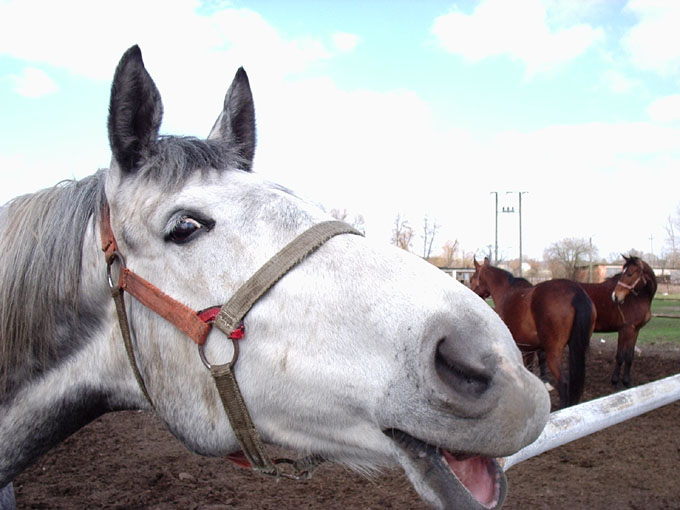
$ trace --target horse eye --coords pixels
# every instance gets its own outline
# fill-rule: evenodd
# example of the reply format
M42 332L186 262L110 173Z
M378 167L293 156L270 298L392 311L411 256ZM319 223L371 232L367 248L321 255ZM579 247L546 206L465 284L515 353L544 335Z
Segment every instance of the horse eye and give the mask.
M182 244L189 241L194 235L203 230L209 231L213 225L203 223L189 216L180 216L169 233L165 237L165 241L171 241L177 244Z

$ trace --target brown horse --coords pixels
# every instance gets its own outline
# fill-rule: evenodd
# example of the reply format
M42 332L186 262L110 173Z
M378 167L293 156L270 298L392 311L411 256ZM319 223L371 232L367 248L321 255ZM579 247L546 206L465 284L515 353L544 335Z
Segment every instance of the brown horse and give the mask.
M508 327L521 351L530 353L543 352L550 370L555 379L562 407L578 403L582 394L585 380L585 356L595 324L596 310L590 298L577 283L563 279L551 280L534 285L522 278L517 278L507 271L491 266L486 257L483 264L474 261L475 272L471 279L471 289L483 298L491 296L497 312ZM562 368L562 358L565 345L569 345L569 377L566 381Z
M597 310L597 320L595 326L596 332L618 332L618 341L616 359L611 379L615 386L620 387L621 383L626 387L631 386L630 374L636 343L640 329L651 319L651 303L657 289L656 277L650 266L640 258L633 256L625 257L622 272L598 284L581 284L594 303ZM623 380L619 379L623 365Z

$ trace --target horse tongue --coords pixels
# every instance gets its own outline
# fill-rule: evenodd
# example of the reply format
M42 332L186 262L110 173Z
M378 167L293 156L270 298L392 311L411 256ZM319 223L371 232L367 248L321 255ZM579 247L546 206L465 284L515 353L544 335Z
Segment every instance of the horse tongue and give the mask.
M472 496L481 504L488 508L494 508L498 503L498 484L497 475L492 465L491 459L485 457L477 456L459 460L454 455L447 451L443 450L444 457L450 468Z

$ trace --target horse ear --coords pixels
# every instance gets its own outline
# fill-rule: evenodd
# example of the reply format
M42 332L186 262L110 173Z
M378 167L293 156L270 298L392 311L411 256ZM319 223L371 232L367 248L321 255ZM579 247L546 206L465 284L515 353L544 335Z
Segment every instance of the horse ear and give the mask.
M220 140L228 144L238 155L237 167L247 171L251 169L254 156L256 141L255 115L253 98L248 78L243 67L239 68L225 97L223 109L209 134L208 139L215 140Z
M488 257L485 257L484 261L484 265L487 266L489 266L490 262Z
M111 89L108 124L109 141L113 156L122 170L129 172L138 169L151 154L158 138L163 110L159 91L144 66L140 48L136 45L127 50L122 57L116 69Z
M626 255L621 254L622 258L624 259L625 263L628 263L630 261L629 257L625 256Z
M478 269L482 266L477 262L476 257L473 256L473 262L475 269Z

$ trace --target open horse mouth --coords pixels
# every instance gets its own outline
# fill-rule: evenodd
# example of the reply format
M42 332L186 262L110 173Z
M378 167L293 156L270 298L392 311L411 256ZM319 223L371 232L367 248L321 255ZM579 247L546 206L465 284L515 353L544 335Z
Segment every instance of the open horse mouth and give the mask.
M391 429L383 432L393 440L408 459L408 466L404 466L407 475L418 492L430 502L435 503L427 493L438 500L443 508L488 509L500 508L507 493L507 481L503 471L495 459L482 456L450 452L442 448L428 444L400 430Z

